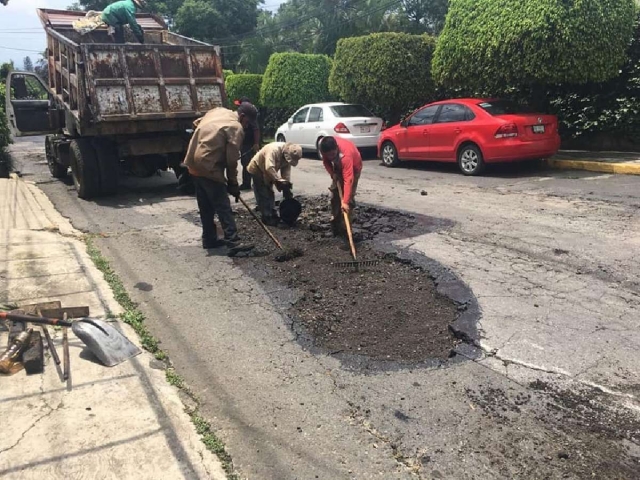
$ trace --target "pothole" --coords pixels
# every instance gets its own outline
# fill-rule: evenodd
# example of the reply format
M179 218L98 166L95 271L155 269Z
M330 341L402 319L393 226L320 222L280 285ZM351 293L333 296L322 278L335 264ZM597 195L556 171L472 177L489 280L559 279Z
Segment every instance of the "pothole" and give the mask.
M468 309L476 301L466 286L450 272L426 258L407 258L391 247L391 240L419 235L451 226L442 220L364 205L358 208L354 231L359 240L357 247L359 260L376 260L379 264L361 269L339 268L331 264L351 261L347 243L333 237L329 228L330 215L328 196L296 197L303 203L303 212L296 228L274 228L273 232L286 247L302 247L305 255L288 262L277 262L274 258L275 247L246 210L236 208L236 219L243 242L257 245L250 258L235 258L236 264L260 281L276 302L280 301L302 344L339 357L344 361L369 368L423 364L435 365L450 361L463 340L469 340L473 333L456 331L455 324L466 314L475 326L477 312Z

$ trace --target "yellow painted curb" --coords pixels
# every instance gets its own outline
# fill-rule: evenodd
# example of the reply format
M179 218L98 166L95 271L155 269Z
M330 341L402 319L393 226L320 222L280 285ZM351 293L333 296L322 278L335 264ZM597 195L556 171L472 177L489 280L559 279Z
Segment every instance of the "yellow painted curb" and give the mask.
M640 175L640 163L616 163L600 162L576 160L552 159L548 159L547 163L550 167L559 169L583 170L603 173L607 173L633 175Z

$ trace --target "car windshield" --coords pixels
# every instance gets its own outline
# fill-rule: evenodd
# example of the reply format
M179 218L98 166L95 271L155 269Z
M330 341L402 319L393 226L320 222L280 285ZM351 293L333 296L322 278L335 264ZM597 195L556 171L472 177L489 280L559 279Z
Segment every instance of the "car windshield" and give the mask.
M354 104L348 105L341 105L331 106L330 109L337 118L360 117L373 117L372 112L362 105Z
M527 113L533 113L533 110L528 106L509 100L494 100L489 102L483 102L478 104L479 106L493 116L504 115Z

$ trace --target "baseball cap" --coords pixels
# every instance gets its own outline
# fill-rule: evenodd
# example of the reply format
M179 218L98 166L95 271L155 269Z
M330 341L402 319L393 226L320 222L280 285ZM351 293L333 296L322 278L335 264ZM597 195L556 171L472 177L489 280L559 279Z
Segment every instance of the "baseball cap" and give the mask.
M290 143L286 143L283 149L283 154L285 159L290 165L295 166L297 165L299 161L302 156L302 150L301 146L296 144Z
M250 99L248 97L244 96L243 96L236 100L235 99L234 103L236 106L240 106L243 103L251 103Z

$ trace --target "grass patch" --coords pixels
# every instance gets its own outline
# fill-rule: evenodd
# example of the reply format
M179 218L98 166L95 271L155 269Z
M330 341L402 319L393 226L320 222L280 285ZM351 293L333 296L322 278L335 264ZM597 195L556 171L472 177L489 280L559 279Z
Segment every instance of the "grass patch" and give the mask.
M152 353L156 359L164 361L167 366L165 373L167 382L181 390L186 394L198 405L198 400L185 384L184 379L171 367L167 354L160 349L158 341L152 336L145 324L145 316L138 308L127 292L121 280L111 267L109 262L102 254L96 245L91 236L85 236L88 254L96 266L103 274L104 278L112 289L115 298L125 311L119 317L133 328L140 338L143 348ZM224 470L229 480L239 480L239 476L234 471L232 459L221 440L217 437L208 421L201 416L197 407L192 410L187 410L192 422L206 447L220 459Z

